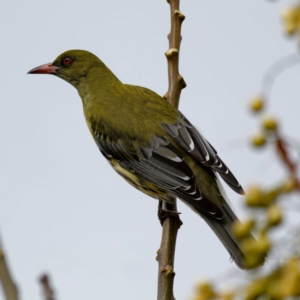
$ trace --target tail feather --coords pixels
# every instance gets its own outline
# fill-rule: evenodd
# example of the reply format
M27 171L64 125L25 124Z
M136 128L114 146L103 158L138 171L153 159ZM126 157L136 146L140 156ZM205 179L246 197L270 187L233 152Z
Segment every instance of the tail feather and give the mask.
M224 203L222 206L222 211L223 209L224 216L222 220L218 220L207 215L199 212L201 216L206 222L218 237L229 253L231 257L238 267L242 269L248 269L245 260L245 255L241 249L239 241L235 237L232 232L231 228L233 223L238 219L228 204ZM250 235L249 233L249 238L254 238Z
M232 226L234 222L238 219L230 207L225 201L220 207L223 213L223 217L221 220L213 217L208 214L204 213L196 207L185 201L184 201L187 205L193 209L196 213L202 217L218 237L222 243L229 253L232 259L240 269L249 269L245 261L246 256L243 252L240 246L240 242L235 237L232 232ZM253 239L252 235L249 233L249 239Z

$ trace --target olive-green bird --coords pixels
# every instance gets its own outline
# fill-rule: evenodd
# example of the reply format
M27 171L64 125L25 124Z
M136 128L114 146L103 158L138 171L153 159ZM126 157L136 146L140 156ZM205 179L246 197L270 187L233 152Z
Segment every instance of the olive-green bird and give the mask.
M244 194L242 187L211 145L185 117L182 113L157 94L146 88L122 83L100 59L91 53L83 50L70 50L60 55L51 63L40 66L29 71L30 74L52 74L65 80L76 88L82 100L85 118L90 131L100 151L117 173L133 186L151 197L168 201L170 194L179 198L205 220L221 241L239 268L246 269L245 258L238 241L231 232L231 225L237 218L225 199L224 192L218 179L217 174L235 191L240 194Z

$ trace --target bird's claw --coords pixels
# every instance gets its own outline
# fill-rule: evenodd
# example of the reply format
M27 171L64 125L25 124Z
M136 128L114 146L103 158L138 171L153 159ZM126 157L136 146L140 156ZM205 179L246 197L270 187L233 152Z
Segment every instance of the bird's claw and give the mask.
M169 217L175 217L179 218L179 215L182 213L175 211L169 210L162 207L161 202L158 208L158 218L162 226L164 221L164 220L168 218Z

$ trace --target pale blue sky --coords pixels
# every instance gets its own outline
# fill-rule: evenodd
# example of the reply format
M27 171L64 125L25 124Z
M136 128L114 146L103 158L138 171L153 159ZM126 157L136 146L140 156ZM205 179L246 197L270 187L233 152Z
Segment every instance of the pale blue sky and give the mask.
M157 202L132 188L111 169L95 145L88 131L83 117L80 98L73 87L53 76L26 76L27 71L36 66L53 61L60 53L70 49L86 49L99 56L123 82L145 86L162 95L167 91L167 67L164 53L168 48L167 35L169 31L169 6L166 1L118 0L114 1L92 0L13 1L1 0L1 73L2 91L0 115L1 156L0 181L0 230L11 269L23 300L41 300L37 277L45 271L51 274L58 299L114 299L151 300L156 298L157 271L156 252L160 245L161 227L157 219ZM247 100L259 91L263 74L277 59L296 50L295 42L284 38L279 12L290 1L236 0L211 0L207 1L182 1L181 10L186 16L182 32L183 38L179 68L188 85L182 94L180 109L201 131L216 149L244 187L260 180L268 183L280 178L283 174L279 172L272 151L264 153L250 151L247 138L258 128L256 120L247 110ZM179 231L175 267L175 299L189 299L195 282L201 277L214 277L228 269L237 269L229 260L229 255L205 223L185 206L179 203L183 225ZM277 80L273 90L270 112L280 115L285 131L297 138L299 126L299 67L286 72ZM242 198L228 190L228 194L239 216L243 217Z

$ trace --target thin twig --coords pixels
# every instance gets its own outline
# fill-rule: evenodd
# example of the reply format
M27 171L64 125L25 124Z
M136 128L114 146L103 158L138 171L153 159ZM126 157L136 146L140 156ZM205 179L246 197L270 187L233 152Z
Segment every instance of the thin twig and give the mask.
M17 288L15 284L12 279L8 269L4 254L2 250L0 248L0 277L4 292L6 299L7 300L18 300L18 295Z
M44 297L45 300L55 300L53 288L51 286L50 279L49 281L49 276L46 274L42 274L44 275L40 276L40 282L42 286L42 289Z
M13 280L8 268L1 242L0 243L0 279L3 289L6 300L18 300L18 294L17 287Z
M300 182L298 178L297 177L297 164L293 162L288 151L284 140L278 135L276 139L276 149L279 157L285 165L287 168L289 172L291 177L292 177L296 184L296 187L299 191L300 189Z
M262 93L265 99L269 98L272 87L275 80L278 76L284 73L284 71L292 67L297 66L300 62L300 55L297 51L296 53L292 53L288 55L281 58L273 64L272 65L267 71L264 76L262 82Z
M157 258L159 264L158 277L158 287L157 300L175 300L173 293L173 285L175 273L174 270L174 264L176 241L177 233L182 223L177 213L176 198L172 197L171 202L173 203L164 203L163 209L173 213L167 215L163 222L163 230L161 243ZM185 17L179 10L179 0L166 0L170 4L171 20L171 30L168 36L169 42L169 50L165 53L168 63L168 72L169 86L168 91L163 97L174 106L178 107L181 91L186 85L182 77L179 73L179 54L181 39L181 25Z

